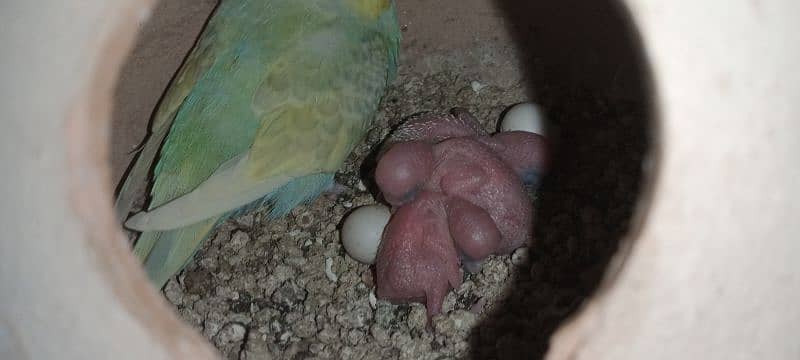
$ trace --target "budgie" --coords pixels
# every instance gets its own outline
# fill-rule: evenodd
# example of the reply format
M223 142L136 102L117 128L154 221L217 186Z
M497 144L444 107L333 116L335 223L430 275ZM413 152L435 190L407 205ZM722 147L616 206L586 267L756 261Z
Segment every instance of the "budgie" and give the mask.
M269 207L269 218L279 218L300 204L311 200L334 185L334 174L370 127L386 87L396 76L400 36L394 0L222 0L166 93L154 116L149 135L122 186L116 204L117 215L122 222L129 216L141 185L153 171L148 209L128 218L124 226L141 233L134 247L153 283L160 288L186 265L217 225L235 213L262 206Z

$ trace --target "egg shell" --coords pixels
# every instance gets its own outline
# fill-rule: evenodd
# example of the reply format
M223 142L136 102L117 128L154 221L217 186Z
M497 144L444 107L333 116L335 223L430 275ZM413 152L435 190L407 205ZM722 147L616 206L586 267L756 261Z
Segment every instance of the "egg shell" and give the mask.
M361 206L353 211L344 221L341 232L341 241L348 255L355 260L365 264L373 264L376 256L384 228L388 222L391 215L389 208L380 204Z
M543 114L540 108L537 104L530 102L523 102L512 107L508 110L501 121L500 131L525 131L535 133L546 137L545 120Z

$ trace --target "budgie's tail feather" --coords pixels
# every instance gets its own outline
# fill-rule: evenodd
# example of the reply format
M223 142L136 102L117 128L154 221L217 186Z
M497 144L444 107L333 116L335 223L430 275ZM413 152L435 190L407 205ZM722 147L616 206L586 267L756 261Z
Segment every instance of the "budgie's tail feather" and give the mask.
M141 234L134 248L135 254L142 260L145 269L153 284L160 289L165 285L169 278L178 273L201 247L216 225L228 216L209 219L180 229L161 232L146 232Z
M261 198L234 211L233 214L236 215L258 208L267 207L269 208L268 218L273 219L281 218L286 215L298 205L306 203L315 199L323 192L331 187L334 183L334 174L330 173L321 173L301 177L294 179L272 192Z
M144 187L154 160L157 154L161 144L168 131L169 126L161 126L156 128L146 141L141 151L136 158L133 166L124 181L119 191L117 199L115 203L115 210L120 224L124 223L130 213L136 197L143 193L142 187Z
M287 214L296 206L314 199L334 183L334 174L324 173L297 178L260 199L236 210L198 223L174 230L145 232L141 234L134 248L134 252L141 260L150 279L158 288L162 288L170 278L182 270L200 248L216 226L230 217L257 208L268 206L270 210L268 215L270 219L279 218Z

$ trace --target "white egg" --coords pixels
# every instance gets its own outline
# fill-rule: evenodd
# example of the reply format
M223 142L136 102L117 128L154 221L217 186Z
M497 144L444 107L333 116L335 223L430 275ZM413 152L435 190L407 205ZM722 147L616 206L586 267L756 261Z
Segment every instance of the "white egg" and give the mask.
M546 137L545 124L545 120L542 112L537 104L530 102L523 102L512 107L507 111L501 122L500 131L523 131L532 132Z
M361 206L353 211L345 220L341 232L341 240L344 247L349 256L362 263L369 264L374 263L384 228L388 222L391 215L389 208L380 204Z

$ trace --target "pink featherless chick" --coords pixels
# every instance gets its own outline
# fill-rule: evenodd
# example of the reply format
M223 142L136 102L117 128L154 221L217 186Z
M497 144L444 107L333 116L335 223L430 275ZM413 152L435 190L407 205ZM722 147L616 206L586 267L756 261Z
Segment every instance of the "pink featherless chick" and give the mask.
M546 167L545 139L538 134L515 131L489 136L475 119L465 111L455 110L452 115L427 115L410 120L399 127L388 141L380 157L376 171L376 181L385 199L394 207L394 214L385 229L376 259L377 291L379 297L395 301L425 301L430 317L440 312L443 299L449 290L460 285L462 276L459 265L472 272L479 271L483 259L494 254L506 254L532 240L533 208L525 188L526 183L536 182Z

